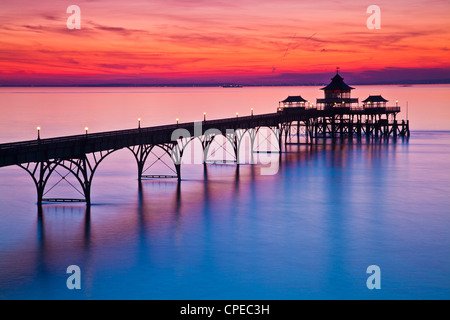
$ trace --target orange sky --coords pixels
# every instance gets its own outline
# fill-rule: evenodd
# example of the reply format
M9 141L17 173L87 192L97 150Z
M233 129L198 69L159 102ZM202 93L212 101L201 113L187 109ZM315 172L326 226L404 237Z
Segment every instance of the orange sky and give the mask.
M370 71L395 69L399 73L409 70L433 70L432 76L450 79L450 21L450 5L448 0L414 1L343 1L320 0L312 1L291 0L277 1L254 0L230 1L202 0L190 1L184 0L124 1L120 0L74 1L50 1L11 0L1 4L0 57L0 84L28 83L135 82L143 83L187 81L200 82L215 82L265 79L265 81L289 74L329 73L338 66L347 72L360 73ZM81 7L81 30L68 30L66 9L71 3ZM381 9L381 30L369 30L366 25L368 5L377 4ZM365 77L376 79L384 75L367 73Z

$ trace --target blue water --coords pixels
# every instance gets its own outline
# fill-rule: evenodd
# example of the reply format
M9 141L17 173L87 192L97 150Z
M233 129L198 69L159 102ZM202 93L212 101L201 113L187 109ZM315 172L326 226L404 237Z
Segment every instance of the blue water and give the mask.
M93 205L89 213L83 205L44 205L42 214L38 215L34 186L25 172L16 167L0 168L0 299L341 299L450 299L450 132L413 132L410 140L368 141L345 141L334 145L290 146L282 153L280 169L276 175L260 175L261 165L208 165L206 173L201 165L184 165L181 185L174 181L148 180L139 185L136 179L136 166L129 151L120 151L106 159L95 178L93 188ZM66 286L66 267L77 264L81 269L81 290L68 290ZM381 270L381 290L368 290L366 268L377 264Z

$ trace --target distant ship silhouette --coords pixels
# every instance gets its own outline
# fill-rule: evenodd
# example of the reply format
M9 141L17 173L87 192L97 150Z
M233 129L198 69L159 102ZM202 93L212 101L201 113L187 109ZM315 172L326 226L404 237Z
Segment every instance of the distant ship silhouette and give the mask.
M242 88L243 86L244 85L236 84L228 84L221 86L224 88Z

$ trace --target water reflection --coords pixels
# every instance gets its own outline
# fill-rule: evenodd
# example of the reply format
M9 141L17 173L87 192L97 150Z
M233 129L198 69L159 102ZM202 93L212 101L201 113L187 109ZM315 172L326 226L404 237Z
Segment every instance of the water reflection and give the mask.
M161 223L176 233L183 228L183 220L189 218L190 206L194 203L200 206L206 228L211 221L211 213L219 206L229 205L234 213L241 198L249 197L255 212L259 211L258 200L264 192L261 188L273 189L270 187L261 185L258 165L213 165L205 166L202 180L174 182L146 181L138 183L135 204L137 219L133 219L126 206L119 215L124 217L124 223L106 222L96 221L104 227L110 228L115 235L115 239L128 238L125 234L134 233L133 229L128 228L128 222L135 220L140 245L144 248L150 239L149 235ZM290 145L282 155L279 176L292 175L299 179L282 179L275 183L282 184L285 194L290 196L295 189L306 191L308 187L318 188L312 184L308 186L311 177L306 170L314 168L316 182L320 182L321 189L317 194L335 207L337 213L345 215L346 198L354 196L373 204L379 202L370 194L362 194L354 184L350 185L348 181L363 181L369 185L386 185L388 171L379 170L395 161L397 143L392 138L387 140L383 139L372 140L368 143L357 140L338 142L334 144L316 145ZM89 250L92 240L92 214L106 210L101 206L86 207L48 206L37 209L37 237L41 256L36 259L45 262L45 252L54 246L47 248L46 241L54 242L64 234L69 234L83 240L82 250ZM78 214L83 216L83 231L81 236L73 235L73 224L69 233L46 231L44 220L50 214L51 224L57 223L57 216ZM182 199L186 197L190 200L185 206ZM232 177L223 176L222 170L226 175L233 172ZM381 191L377 195L388 196ZM403 138L401 142L408 145ZM361 166L360 161L366 162ZM217 169L224 166L223 170Z
M289 145L281 155L282 164L276 176L260 176L260 165L207 165L204 170L187 166L183 169L189 178L181 181L144 180L136 185L136 180L121 178L122 188L133 192L114 201L101 200L109 205L95 205L91 207L47 205L37 209L33 239L26 240L37 247L31 252L29 244L7 253L2 252L2 274L0 295L30 297L36 289L45 297L58 297L65 284L65 268L74 263L83 269L84 289L77 297L191 298L208 296L217 298L242 294L257 297L287 297L296 298L315 287L320 292L362 294L356 280L350 279L366 267L373 257L386 264L394 257L376 246L394 246L398 250L407 250L395 241L400 235L409 239L409 233L400 229L393 230L403 206L398 201L406 178L401 173L408 164L405 160L410 148L406 139L358 139L313 145ZM96 185L107 188L109 184L100 178ZM72 297L64 289L62 297ZM436 234L421 235L428 239Z
M37 225L37 245L38 243L36 258L35 256L36 266L36 277L40 278L44 278L47 273L46 260L46 240L44 220L44 211L42 206L38 206Z

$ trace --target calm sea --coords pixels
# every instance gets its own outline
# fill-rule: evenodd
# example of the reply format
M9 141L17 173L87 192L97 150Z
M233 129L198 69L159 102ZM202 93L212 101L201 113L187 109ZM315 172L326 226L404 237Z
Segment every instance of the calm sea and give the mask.
M411 120L412 136L408 139L347 141L313 146L291 145L282 152L277 174L261 175L262 165L208 164L206 173L202 165L183 164L181 184L169 179L137 181L137 167L131 151L123 150L113 153L102 162L94 179L92 194L93 204L89 213L84 205L44 204L42 215L38 215L35 186L25 171L17 167L0 168L0 298L5 299L379 299L450 299L450 85L424 85L420 86L358 86L353 95L363 100L370 94L382 94L393 106L398 99L403 112L398 117ZM41 138L84 133L85 126L92 132L135 128L139 117L143 126L200 120L205 112L210 119L250 114L251 107L256 114L274 112L278 102L290 95L301 95L312 102L323 94L318 87L257 87L249 88L0 88L0 143L36 139L36 127L41 126ZM79 197L75 180L60 169L49 181L48 197L67 196ZM72 264L81 268L81 290L68 290L66 269ZM147 162L148 174L170 173L171 167L156 159L162 155L156 151ZM379 265L381 289L369 290L366 285L367 267ZM271 147L263 139L258 147Z

